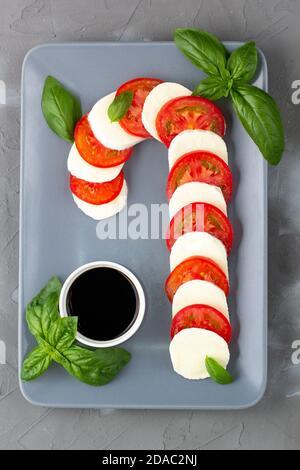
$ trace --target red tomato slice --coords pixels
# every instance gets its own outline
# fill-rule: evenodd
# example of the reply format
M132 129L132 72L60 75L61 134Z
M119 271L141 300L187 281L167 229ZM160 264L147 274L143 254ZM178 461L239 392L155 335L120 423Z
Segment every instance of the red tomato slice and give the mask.
M195 256L186 259L173 270L167 279L165 286L165 290L169 300L172 302L174 296L179 286L186 282L193 280L205 280L213 283L222 289L227 296L229 292L229 286L227 278L223 271L218 266L215 262L207 258L199 256Z
M226 202L230 201L232 194L232 174L228 165L219 157L209 152L203 151L193 151L182 156L175 164L170 171L167 184L167 196L169 200L176 189L183 184L190 182L202 182L218 186L222 191Z
M168 147L175 136L181 132L188 129L200 129L213 131L221 136L224 136L225 130L225 121L221 111L219 109L213 102L205 98L197 96L188 96L173 99L166 103L159 112L156 119L156 128L159 136L163 143Z
M205 305L195 304L196 305L191 305L184 308L177 313L172 320L170 333L171 339L182 330L188 328L199 328L212 331L220 336L228 343L230 343L232 335L232 329L230 323L224 315L213 307Z
M150 135L143 126L141 117L144 103L146 98L152 89L159 84L162 83L162 80L154 78L135 78L125 83L117 90L116 95L118 95L125 91L132 91L134 94L132 103L127 113L119 122L122 128L129 133L141 137L150 138Z
M107 168L116 166L121 164L128 160L132 154L133 147L125 150L119 151L105 147L100 141L95 138L90 126L87 115L85 115L77 123L74 136L76 147L81 156L87 163L100 168Z
M232 226L227 216L219 209L211 204L198 202L196 203L192 203L179 210L170 223L166 238L167 246L170 252L176 240L185 233L192 232L207 232L222 241L229 255L232 247L233 237L233 233Z
M98 205L107 203L113 200L120 194L124 181L124 173L120 171L120 174L114 179L110 181L103 183L94 183L85 181L74 176L70 174L70 188L73 194L82 200L88 203Z

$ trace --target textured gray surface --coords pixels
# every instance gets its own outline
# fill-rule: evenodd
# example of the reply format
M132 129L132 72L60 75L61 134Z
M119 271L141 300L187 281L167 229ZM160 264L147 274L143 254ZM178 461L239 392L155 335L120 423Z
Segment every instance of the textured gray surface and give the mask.
M287 130L288 142L284 160L278 168L270 169L269 200L270 284L269 288L270 358L269 384L266 396L256 408L241 412L163 412L119 411L102 413L98 411L49 410L34 407L27 403L19 392L16 374L17 352L17 289L19 142L19 108L15 106L0 107L0 212L0 239L1 261L0 284L1 299L0 318L0 338L7 344L7 365L0 365L0 448L23 449L92 448L128 449L132 448L167 449L300 449L300 367L291 362L293 340L300 340L299 293L300 258L299 243L300 224L299 185L300 172L299 147L299 108L291 102L292 82L300 78L299 42L300 38L300 0L187 0L183 2L179 0L105 0L53 0L0 0L0 79L5 80L12 94L19 94L21 65L25 53L33 46L44 42L80 40L170 40L172 30L178 26L198 26L212 31L225 40L238 40L255 39L266 55L270 72L270 90L281 105Z

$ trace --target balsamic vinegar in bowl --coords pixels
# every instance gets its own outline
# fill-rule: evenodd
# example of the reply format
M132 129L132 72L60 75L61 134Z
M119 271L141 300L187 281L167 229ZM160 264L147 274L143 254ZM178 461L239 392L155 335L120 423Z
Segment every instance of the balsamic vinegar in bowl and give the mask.
M134 284L124 273L114 267L98 266L85 270L77 276L70 286L66 298L66 309L67 315L78 317L78 333L84 337L96 341L108 341L113 340L121 336L127 332L135 322L139 308L139 298Z

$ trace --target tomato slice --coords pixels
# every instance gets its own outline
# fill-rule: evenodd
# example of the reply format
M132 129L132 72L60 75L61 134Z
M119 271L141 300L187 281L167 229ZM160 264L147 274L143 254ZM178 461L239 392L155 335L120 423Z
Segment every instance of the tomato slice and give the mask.
M179 286L186 282L193 280L205 280L213 283L222 289L227 296L229 292L229 286L227 278L225 274L218 266L215 262L207 258L199 256L195 256L186 259L173 270L167 279L165 286L165 290L169 300L172 302L174 296Z
M221 136L224 136L225 130L225 121L221 111L219 109L213 102L205 98L197 96L186 96L173 99L166 103L159 112L156 119L156 128L159 136L163 143L168 147L175 136L181 132L188 129L200 129L213 131Z
M169 200L176 189L183 184L190 182L202 182L218 186L222 191L226 202L230 201L232 194L232 174L228 165L219 157L209 152L203 151L193 151L182 156L175 164L170 171L167 184L167 196Z
M170 333L171 339L182 330L188 328L199 328L212 331L220 336L228 343L230 343L232 335L232 329L230 323L224 315L213 307L207 305L195 304L196 305L191 305L184 308L177 313L172 320Z
M100 168L107 168L116 166L121 164L128 160L132 154L133 148L134 147L120 151L107 148L95 137L90 126L87 115L84 115L78 122L75 129L74 138L77 149L81 156L87 163Z
M223 242L228 254L230 253L233 241L233 230L229 219L219 208L207 203L196 202L188 205L178 211L171 221L169 227L166 237L166 243L170 252L176 240L182 235L189 232L206 232L214 236Z
M151 137L144 127L142 121L141 117L144 103L146 98L152 89L159 84L162 83L162 80L154 78L145 78L136 78L129 81L120 86L116 93L118 95L125 91L133 91L133 100L131 106L126 114L119 122L122 128L129 133L140 137L149 138Z
M120 174L114 179L110 181L102 183L94 183L85 181L74 176L70 174L70 188L73 194L82 200L88 203L96 205L104 204L109 202L115 199L120 193L123 186L124 180L124 173L120 171Z

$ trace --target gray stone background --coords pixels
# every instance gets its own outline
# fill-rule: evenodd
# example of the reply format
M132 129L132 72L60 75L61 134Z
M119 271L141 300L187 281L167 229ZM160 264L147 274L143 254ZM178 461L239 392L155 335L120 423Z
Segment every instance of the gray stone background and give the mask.
M300 78L300 0L37 0L0 0L0 78L7 83L10 100L9 105L0 107L0 337L7 345L7 365L0 365L0 449L282 449L300 449L300 366L292 365L292 342L300 339L300 160L299 156L300 134L299 106L292 104L292 82ZM44 42L67 41L129 41L170 40L174 27L194 26L209 30L224 40L243 40L254 39L266 54L270 75L270 91L278 101L282 109L287 133L287 147L283 162L276 168L271 168L269 174L269 322L270 326L269 351L270 370L267 393L261 403L252 409L240 412L110 411L46 409L35 407L26 402L19 391L17 379L18 200L19 196L19 132L20 116L19 101L21 65L25 54L31 47Z

